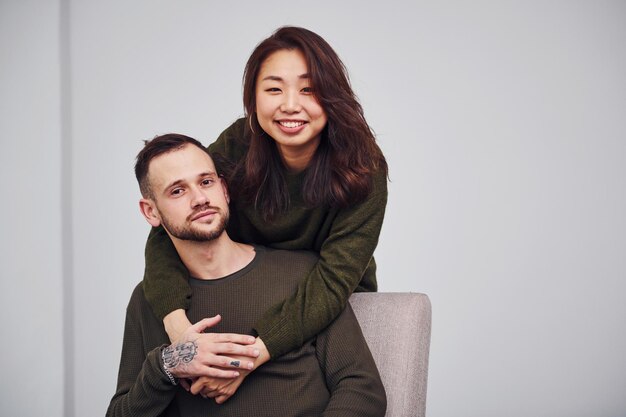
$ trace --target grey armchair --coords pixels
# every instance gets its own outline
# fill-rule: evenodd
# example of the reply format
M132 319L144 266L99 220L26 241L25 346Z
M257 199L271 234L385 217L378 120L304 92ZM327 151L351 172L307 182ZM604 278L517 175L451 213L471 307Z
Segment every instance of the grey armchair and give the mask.
M427 295L415 293L355 293L350 297L350 302L356 315L380 373L387 397L387 410L386 417L423 417L425 413L431 324L431 306Z

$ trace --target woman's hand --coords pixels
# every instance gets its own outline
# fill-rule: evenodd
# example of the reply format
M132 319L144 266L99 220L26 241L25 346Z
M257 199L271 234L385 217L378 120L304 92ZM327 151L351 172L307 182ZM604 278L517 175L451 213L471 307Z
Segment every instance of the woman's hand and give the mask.
M226 378L203 377L197 378L190 387L189 392L195 395L199 394L204 398L215 398L216 403L220 404L224 402L235 393L245 378L252 371L248 370L241 370L236 378L224 379Z

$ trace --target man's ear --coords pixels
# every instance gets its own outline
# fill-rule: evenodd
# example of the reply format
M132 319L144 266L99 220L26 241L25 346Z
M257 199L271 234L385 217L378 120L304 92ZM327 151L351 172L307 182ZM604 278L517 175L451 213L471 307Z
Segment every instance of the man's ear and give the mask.
M230 203L230 198L227 184L223 177L219 177L219 179L221 183L225 198L228 204Z
M146 219L153 227L157 227L161 225L160 215L159 214L155 204L153 200L143 198L139 201L139 205L141 213Z

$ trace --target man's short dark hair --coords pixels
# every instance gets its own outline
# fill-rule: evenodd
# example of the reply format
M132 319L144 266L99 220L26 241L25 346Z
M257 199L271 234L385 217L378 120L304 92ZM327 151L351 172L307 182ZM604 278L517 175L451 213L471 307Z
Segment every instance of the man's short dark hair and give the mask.
M143 197L148 198L155 198L149 183L148 175L149 165L151 160L163 154L178 150L189 144L196 146L204 151L208 153L206 148L197 140L181 134L170 133L161 136L157 136L151 140L146 140L144 148L139 152L136 158L135 173Z

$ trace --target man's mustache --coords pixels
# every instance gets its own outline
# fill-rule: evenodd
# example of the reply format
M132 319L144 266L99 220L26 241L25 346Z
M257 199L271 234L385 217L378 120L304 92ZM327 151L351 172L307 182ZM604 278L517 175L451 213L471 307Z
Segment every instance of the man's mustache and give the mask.
M192 221L193 218L200 213L206 211L210 211L208 210L214 211L218 213L222 212L221 211L219 207L211 206L209 204L205 204L205 205L195 208L193 212L187 217L187 221Z

